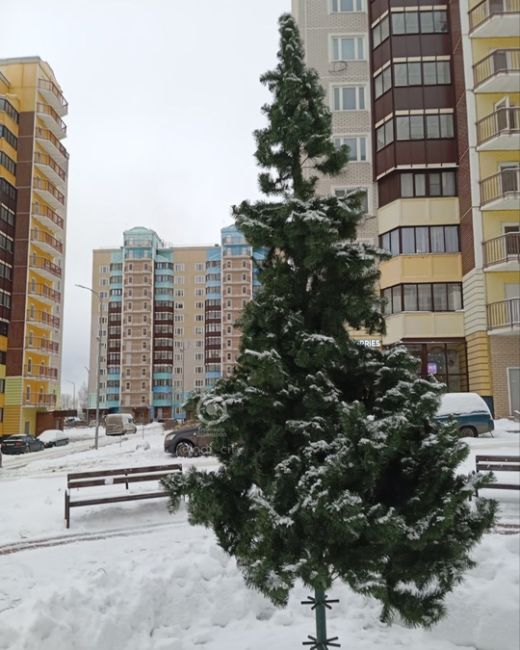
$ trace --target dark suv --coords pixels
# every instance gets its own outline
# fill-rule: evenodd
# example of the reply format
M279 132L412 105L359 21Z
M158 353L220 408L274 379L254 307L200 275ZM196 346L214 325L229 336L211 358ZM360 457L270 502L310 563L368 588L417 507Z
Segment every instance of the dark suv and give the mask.
M196 423L189 423L171 431L166 432L164 440L164 450L173 455L179 457L192 457L211 453L211 442L212 438L211 434L204 432L200 424Z

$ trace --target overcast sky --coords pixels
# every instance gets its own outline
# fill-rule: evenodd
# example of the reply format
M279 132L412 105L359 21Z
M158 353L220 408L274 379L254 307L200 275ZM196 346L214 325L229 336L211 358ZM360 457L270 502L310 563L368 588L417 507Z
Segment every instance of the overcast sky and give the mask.
M277 17L290 9L291 0L44 0L0 0L0 58L38 55L51 65L69 103L68 136L63 142L70 152L62 384L63 392L72 393L72 380L78 388L86 379L90 321L90 298L86 291L74 287L75 283L90 285L92 248L122 245L122 231L137 225L153 228L166 241L179 245L218 243L220 228L231 223L230 206L243 199L258 197L252 131L265 123L259 109L269 96L257 78L274 65L278 44Z

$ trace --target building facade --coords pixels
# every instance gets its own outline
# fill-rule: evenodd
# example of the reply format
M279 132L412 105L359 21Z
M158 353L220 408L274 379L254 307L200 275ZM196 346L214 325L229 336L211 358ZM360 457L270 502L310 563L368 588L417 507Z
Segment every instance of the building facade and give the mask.
M93 251L91 333L89 383L89 408L94 410L96 403L98 341L100 341L100 408L103 412L130 411L146 419L186 418L184 403L193 392L208 389L224 374L230 374L238 352L240 333L236 326L237 319L258 285L253 260L262 256L252 251L236 228L232 226L222 230L221 243L211 246L175 247L164 243L153 230L137 227L123 233L124 243L121 248L101 249Z
M61 141L66 135L66 125L61 118L67 113L68 105L50 66L38 57L0 59L0 436L22 432L35 434L37 413L54 409L59 403L62 329L68 160L69 156Z
M485 398L498 416L509 416L520 408L520 349L518 335L520 327L519 142L520 17L518 0L449 1L436 5L419 0L411 4L406 0L293 0L293 11L301 28L309 64L318 70L333 113L334 137L355 151L346 173L355 174L361 136L368 138L363 180L375 182L368 192L369 202L377 217L377 231L381 247L392 252L394 258L381 264L381 291L386 300L387 331L382 342L385 346L403 344L420 359L419 372L424 376L433 375L447 384L449 391L476 391ZM338 191L334 183L319 189L328 194ZM350 89L364 83L369 85L361 95ZM342 130L350 133L350 141L342 140ZM370 99L363 107L360 96Z

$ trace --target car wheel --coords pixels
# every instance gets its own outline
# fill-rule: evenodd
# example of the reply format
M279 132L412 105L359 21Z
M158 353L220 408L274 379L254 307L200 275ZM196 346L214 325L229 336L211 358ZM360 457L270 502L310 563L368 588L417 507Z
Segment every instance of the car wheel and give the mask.
M195 450L194 445L189 441L185 440L178 443L175 448L175 455L178 457L187 457L185 458L191 457L195 455Z
M479 437L475 428L470 426L464 426L459 429L459 435L462 437Z

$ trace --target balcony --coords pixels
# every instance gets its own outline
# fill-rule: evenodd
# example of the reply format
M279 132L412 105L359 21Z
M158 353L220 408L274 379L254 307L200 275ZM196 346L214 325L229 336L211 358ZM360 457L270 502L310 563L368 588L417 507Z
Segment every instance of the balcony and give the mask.
M520 271L520 232L511 232L487 241L483 243L484 255L484 267L491 271Z
M58 240L47 233L43 231L33 229L31 232L31 241L37 244L41 248L47 251L49 254L54 255L57 253L62 254L63 252L63 244Z
M491 150L516 150L520 149L520 107L505 107L499 109L477 122L477 142L478 150L484 151Z
M45 150L48 154L59 160L64 167L69 159L69 155L66 149L56 137L49 129L44 129L36 126L35 132L35 136L38 142Z
M58 369L50 367L34 365L29 366L27 364L24 368L24 376L32 378L47 380L57 380L58 376Z
M52 229L57 227L63 230L64 226L64 219L52 210L49 208L38 203L33 203L32 210L33 216L38 218L43 224Z
M68 111L68 104L57 85L50 81L45 79L38 79L38 90L43 97L55 110L60 116L66 115Z
M46 276L48 279L53 280L57 277L58 278L62 278L62 268L46 259L35 255L31 255L29 259L29 267Z
M30 335L26 338L25 349L37 352L41 352L45 354L57 355L59 352L59 343L50 340L42 337L34 337Z
M25 395L23 401L25 406L30 406L44 408L54 408L56 404L56 395L52 394L45 394L41 393L37 395Z
M518 92L518 88L520 84L520 49L503 49L501 50L496 50L473 66L474 76L474 85L475 91L480 92L495 93L502 92Z
M516 334L520 329L520 298L512 298L487 305L488 329L489 333L500 335L507 335Z
M520 167L516 168L512 168L504 169L480 182L481 200L481 210L518 210L520 206Z
M51 130L59 139L66 137L67 127L66 125L56 111L48 105L38 102L36 106L36 112L47 128Z
M37 284L29 283L28 290L29 295L33 296L38 299L48 303L55 304L60 304L61 300L61 293L52 289L46 285L42 284Z
M469 13L470 31L470 37L477 37L492 38L495 37L514 37L518 35L520 12L520 0L485 0L473 8Z
M33 311L29 309L26 314L27 322L33 323L40 327L49 327L54 329L59 330L60 326L60 318L52 315L46 312L41 311L37 310Z
M36 177L33 181L33 187L34 191L41 195L42 199L54 209L60 209L65 207L65 196L49 181Z
M43 154L39 152L35 152L34 159L34 163L44 174L50 181L56 185L62 190L64 190L66 185L66 171L58 165L53 159L52 157L47 154Z

